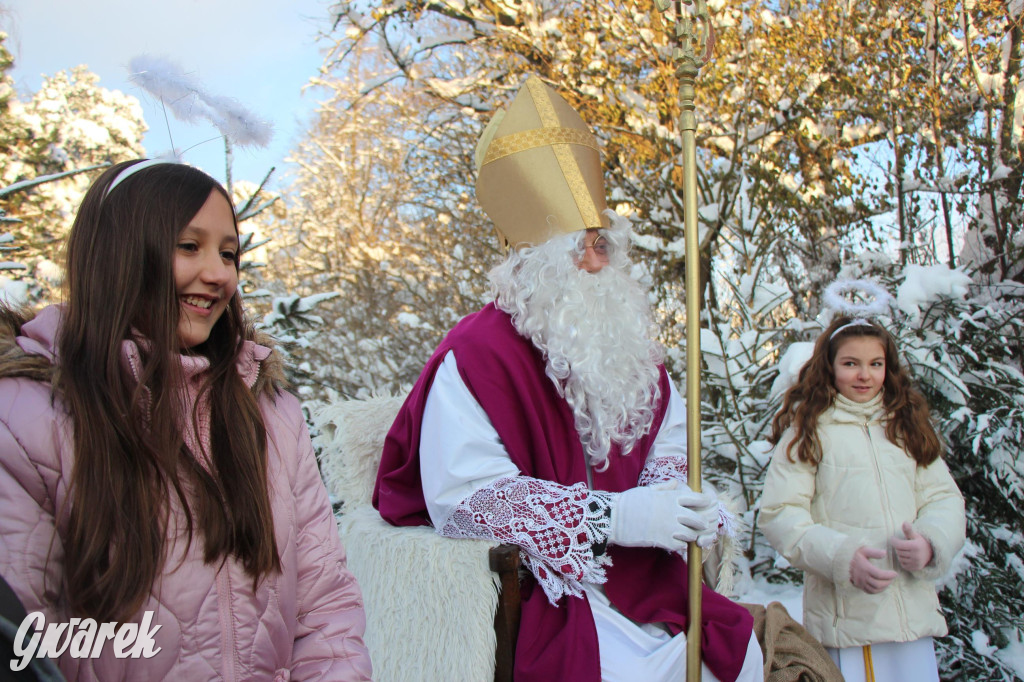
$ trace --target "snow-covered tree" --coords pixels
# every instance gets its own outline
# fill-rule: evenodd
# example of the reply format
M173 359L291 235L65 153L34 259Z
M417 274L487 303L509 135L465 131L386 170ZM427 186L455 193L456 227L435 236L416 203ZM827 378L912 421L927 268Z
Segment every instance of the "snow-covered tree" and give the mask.
M962 78L969 78L974 85L972 92L976 100L973 117L964 121L967 135L956 135L954 141L976 149L976 172L973 177L965 178L964 188L978 194L971 213L970 226L963 240L963 260L974 268L977 280L996 283L1009 278L1024 283L1024 143L1024 6L1019 0L991 0L969 4L970 11L964 11L957 17L963 40L957 47L967 68ZM997 30L985 30L993 24Z
M78 206L95 173L76 173L71 171L94 169L143 155L141 141L146 129L140 105L134 97L100 87L98 77L83 66L45 78L39 90L24 101L14 92L8 72L13 63L4 43L7 35L0 34L0 188L47 176L65 175L54 180L0 197L0 207L13 222L4 227L12 236L20 262L26 266L21 276L31 279L33 298L38 300L52 296L60 280L59 253Z
M1024 680L1024 670L1008 661L1009 652L1024 640L1024 544L1024 459L1020 445L1024 440L1024 377L1020 353L1024 339L1024 287L1014 282L973 285L967 274L947 271L940 266L908 266L899 282L897 329L907 359L936 414L948 449L947 460L966 499L969 541L952 574L944 580L941 598L950 626L950 637L938 641L943 670L954 679Z
M308 372L308 381L325 395L332 391L351 396L396 389L413 381L442 333L463 315L481 304L486 283L481 271L496 260L497 246L473 201L471 155L475 138L466 132L464 118L431 100L384 85L361 93L357 76L321 82L329 95L320 107L318 123L292 155L299 168L288 194L289 204L266 233L272 238L263 285L280 298L285 290L308 297L325 291L341 294L316 308L325 324L303 337L304 350L296 351Z

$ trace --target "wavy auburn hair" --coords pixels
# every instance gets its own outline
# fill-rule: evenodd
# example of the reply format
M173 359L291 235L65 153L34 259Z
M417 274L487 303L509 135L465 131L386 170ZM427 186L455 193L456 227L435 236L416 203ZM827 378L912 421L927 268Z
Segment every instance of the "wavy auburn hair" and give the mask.
M178 236L214 192L231 202L224 188L203 172L181 164L156 164L124 179L108 196L108 186L132 161L107 169L90 188L74 221L67 246L65 309L57 342L58 358L54 386L70 415L74 436L74 464L71 477L70 518L64 549L64 590L70 612L103 621L132 619L145 602L168 560L166 549L177 530L171 526L173 493L183 510L189 546L200 534L207 564L235 556L255 582L280 566L268 491L266 429L256 396L245 384L235 367L244 339L251 335L237 291L206 342L188 351L208 357L211 366L200 394L209 403L211 453L205 465L185 444L181 425L198 422L198 405L191 415L181 415L182 383L178 330L180 306L174 280L174 261ZM137 339L142 365L138 380L126 367L121 344Z
M874 323L859 324L835 333L839 328L852 322L853 317L836 317L817 339L810 359L800 370L796 384L785 393L782 407L773 419L770 443L778 444L787 428L793 427L794 437L787 447L787 455L792 462L794 447L798 459L813 464L820 462L823 454L817 431L817 418L833 404L837 395L833 365L838 350L845 341L858 337L877 338L883 346L886 364L882 395L885 412L885 432L887 439L900 447L921 466L928 466L940 456L942 445L930 420L929 409L925 398L912 384L909 376L900 364L894 339L885 329Z

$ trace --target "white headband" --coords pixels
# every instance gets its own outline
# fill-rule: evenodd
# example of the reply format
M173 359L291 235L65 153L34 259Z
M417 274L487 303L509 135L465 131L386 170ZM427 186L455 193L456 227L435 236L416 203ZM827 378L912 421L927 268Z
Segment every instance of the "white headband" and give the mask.
M170 159L156 158L154 159L148 159L132 165L121 171L110 184L105 191L104 198L110 195L113 189L119 184L136 173L147 168L157 165L164 164L175 164L181 162Z
M855 318L848 323L839 327L830 335L829 339L830 343L834 339L836 335L845 330L855 327L873 327L872 323L868 320L864 318Z

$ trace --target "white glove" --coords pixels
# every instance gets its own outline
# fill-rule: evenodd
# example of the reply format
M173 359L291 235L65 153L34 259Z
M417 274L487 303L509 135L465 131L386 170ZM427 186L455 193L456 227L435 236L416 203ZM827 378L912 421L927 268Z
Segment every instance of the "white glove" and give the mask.
M709 499L711 504L701 507L692 507L693 511L697 512L706 523L707 529L698 536L696 542L702 548L707 548L714 544L717 538L720 519L718 495L714 487L703 481L700 494ZM685 489L693 494L690 488L686 484L682 484Z
M618 494L612 507L609 543L624 546L641 546L658 547L671 551L680 551L685 548L687 542L697 541L708 535L712 540L717 530L717 501L712 497L686 489L677 489L676 481L657 485L635 487ZM707 508L714 509L714 523L709 529Z

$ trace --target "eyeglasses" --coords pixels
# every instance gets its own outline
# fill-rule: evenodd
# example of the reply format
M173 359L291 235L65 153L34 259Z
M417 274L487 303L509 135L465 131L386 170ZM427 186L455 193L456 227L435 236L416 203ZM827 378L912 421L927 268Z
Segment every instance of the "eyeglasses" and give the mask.
M585 245L585 249L592 249L597 256L604 257L609 254L610 244L602 237L597 240L593 245Z

